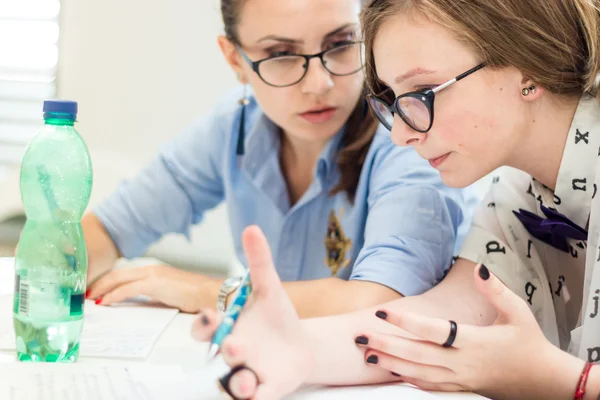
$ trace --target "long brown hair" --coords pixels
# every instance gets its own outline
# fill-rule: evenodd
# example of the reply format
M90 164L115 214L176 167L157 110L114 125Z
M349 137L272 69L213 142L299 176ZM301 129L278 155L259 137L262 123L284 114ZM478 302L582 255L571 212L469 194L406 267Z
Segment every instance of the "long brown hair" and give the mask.
M336 164L340 171L340 179L336 186L330 191L330 196L345 191L351 201L353 201L364 162L378 126L378 121L371 115L363 96L361 96L347 121L345 130L336 159ZM221 0L221 11L226 37L233 43L240 44L237 28L240 18L240 14L245 0ZM363 90L363 95L366 94L366 86Z
M501 67L512 66L520 70L524 76L552 93L563 96L580 96L584 93L597 94L596 78L600 70L600 18L597 0L375 0L363 10L362 23L365 44L368 86L374 91L380 91L382 86L378 80L373 58L373 42L382 24L389 19L400 14L413 13L447 28L461 41L468 46L490 67Z

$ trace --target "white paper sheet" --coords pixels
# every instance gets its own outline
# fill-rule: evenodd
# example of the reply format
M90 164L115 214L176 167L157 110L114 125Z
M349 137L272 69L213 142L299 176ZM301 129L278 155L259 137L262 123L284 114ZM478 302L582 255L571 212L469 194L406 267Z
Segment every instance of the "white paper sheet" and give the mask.
M78 400L82 399L105 400L220 400L229 398L219 390L217 379L229 370L219 357L214 363L184 375L179 367L146 365L140 364L126 368L121 366L103 366L92 364L32 364L18 363L0 364L0 399L15 400ZM360 400L367 399L390 400L434 400L440 398L435 394L425 392L411 386L396 384L352 387L326 388L316 387L303 389L287 397L283 400ZM465 393L464 399L471 397Z
M411 386L394 384L392 385L382 385L347 387L310 387L304 388L288 396L283 400L361 400L366 399L389 400L434 400L440 398L433 394L428 393ZM205 367L184 375L172 383L161 387L157 393L158 397L163 395L165 399L182 400L214 400L223 399L223 395L219 388L217 381L222 376L227 373L228 368L219 357L216 361Z
M80 346L80 355L88 357L123 358L145 358L149 356L156 341L174 317L179 311L172 309L134 305L121 305L110 307L96 305L91 301L85 301L84 326ZM15 345L12 317L12 295L0 296L0 350L15 350Z
M283 400L349 400L353 399L360 400L367 399L390 400L434 400L440 398L434 394L428 393L411 386L399 384L382 385L347 387L306 387L288 396ZM212 400L223 399L223 395L219 388L217 380L229 370L220 357L213 362L200 369L184 375L171 384L163 386L158 393L166 399L181 400L196 400L201 399Z
M196 370L182 375L177 379L167 384L163 384L156 392L158 398L167 400L217 400L230 399L219 388L218 379L229 371L229 369L219 356L215 361Z
M99 400L165 400L171 397L157 397L162 395L156 389L176 380L181 374L179 367L161 366L146 366L142 365L131 367L100 366L81 364L62 365L58 364L38 364L13 363L9 364L0 364L0 398L8 400L78 400L82 399Z
M390 400L436 400L438 396L418 389L414 387L402 384L394 384L392 385L384 385L345 387L307 388L299 391L285 398L285 400L349 400L354 399L358 400L367 399Z

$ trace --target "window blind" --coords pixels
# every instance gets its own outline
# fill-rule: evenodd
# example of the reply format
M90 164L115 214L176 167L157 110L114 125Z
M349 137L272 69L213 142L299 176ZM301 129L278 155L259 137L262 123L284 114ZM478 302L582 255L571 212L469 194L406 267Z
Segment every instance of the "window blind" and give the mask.
M44 99L56 97L56 78L58 59L59 17L60 4L58 0L0 0L0 174L9 168L19 165L27 143L42 125L42 104Z

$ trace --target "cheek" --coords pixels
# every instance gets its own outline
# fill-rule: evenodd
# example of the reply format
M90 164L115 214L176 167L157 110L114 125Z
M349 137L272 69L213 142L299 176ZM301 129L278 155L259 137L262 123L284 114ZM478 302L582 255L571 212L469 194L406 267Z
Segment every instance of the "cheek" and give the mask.
M441 113L438 119L437 114L434 124L438 136L450 150L476 158L486 158L490 157L490 153L498 153L498 146L502 141L503 133L507 130L502 118L498 115L485 110L485 106L474 105L469 107L455 108L449 112Z
M337 99L342 99L347 102L355 104L358 99L363 95L363 87L364 81L362 73L357 73L352 75L346 76L342 76L334 77L334 86L332 92L334 92Z
M454 110L454 113L445 113L441 115L436 115L433 128L436 137L450 150L458 151L462 153L471 149L482 128L482 121L478 119L475 114L467 110Z
M289 117L289 115L299 108L294 101L296 97L294 90L294 86L283 88L272 87L262 82L259 77L259 82L252 82L252 90L257 101L267 116L278 125L282 126Z

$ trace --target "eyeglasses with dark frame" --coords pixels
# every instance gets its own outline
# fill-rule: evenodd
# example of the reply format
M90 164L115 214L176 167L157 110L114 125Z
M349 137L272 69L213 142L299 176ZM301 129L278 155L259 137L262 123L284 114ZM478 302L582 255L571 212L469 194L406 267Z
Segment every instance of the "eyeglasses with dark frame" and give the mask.
M434 119L434 102L436 94L486 66L482 63L471 69L440 85L434 88L421 91L408 92L395 98L391 105L385 100L381 96L392 89L388 88L377 95L370 94L366 97L370 106L379 120L387 129L391 131L394 119L394 114L399 115L402 120L409 126L416 131L423 133L427 133L432 127Z
M335 76L347 76L356 73L362 69L364 64L363 49L363 43L360 41L347 41L342 44L315 54L308 55L302 54L291 54L277 55L256 61L252 61L239 45L237 49L244 59L257 74L263 82L274 87L285 87L295 85L306 76L311 58L319 58L324 68L330 73Z

